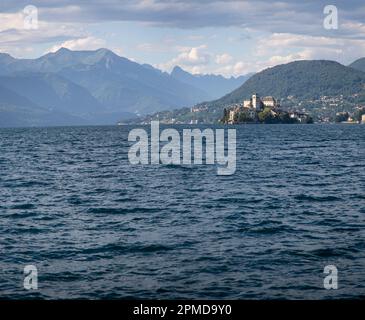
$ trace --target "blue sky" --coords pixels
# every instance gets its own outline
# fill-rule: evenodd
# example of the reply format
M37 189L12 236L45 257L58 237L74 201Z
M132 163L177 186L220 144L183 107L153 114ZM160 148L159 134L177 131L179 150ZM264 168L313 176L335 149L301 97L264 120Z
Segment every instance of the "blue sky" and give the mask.
M9 53L16 57L33 58L62 47L77 50L91 50L103 47L108 48L123 56L141 63L147 63L167 71L178 65L193 73L213 73L227 76L244 74L261 70L267 67L300 59L328 59L347 64L358 58L365 56L365 1L323 1L319 0L293 1L284 0L280 1L208 0L128 0L82 1L56 0L18 1L2 0L0 4L0 51ZM338 29L328 30L322 25L326 16L323 12L325 5L335 5L338 10ZM38 29L24 29L24 8L28 5L34 5L38 10Z

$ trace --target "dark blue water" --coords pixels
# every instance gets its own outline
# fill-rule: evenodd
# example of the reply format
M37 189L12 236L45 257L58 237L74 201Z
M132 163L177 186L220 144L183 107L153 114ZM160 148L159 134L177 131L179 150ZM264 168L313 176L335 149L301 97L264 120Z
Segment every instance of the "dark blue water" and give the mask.
M215 166L131 166L127 159L129 127L99 127L24 129L0 129L0 298L157 298L250 299L277 298L308 299L365 297L365 184L364 155L365 126L353 125L237 125L237 172L231 176L217 176ZM35 292L23 290L23 267L28 264L37 265L40 288ZM323 285L323 267L330 264L338 267L338 290L324 290Z

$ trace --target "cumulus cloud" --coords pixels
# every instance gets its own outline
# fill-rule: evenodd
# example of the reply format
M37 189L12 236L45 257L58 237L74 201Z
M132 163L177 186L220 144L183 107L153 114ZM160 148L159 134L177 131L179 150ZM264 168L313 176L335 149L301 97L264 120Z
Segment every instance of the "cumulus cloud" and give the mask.
M165 63L159 64L156 66L159 68L167 71L171 70L175 66L179 66L193 73L201 73L205 66L209 64L211 58L211 54L207 52L207 45L204 44L197 47L178 47L177 50L181 52L176 57L169 61Z
M190 49L184 52L180 53L178 57L173 61L178 64L199 65L205 64L209 63L210 55L203 50L207 48L207 46L206 45L202 45L198 47L196 47L190 48Z
M216 57L215 62L218 64L226 64L230 63L233 59L233 58L230 54L226 53L222 53L224 54L218 55Z

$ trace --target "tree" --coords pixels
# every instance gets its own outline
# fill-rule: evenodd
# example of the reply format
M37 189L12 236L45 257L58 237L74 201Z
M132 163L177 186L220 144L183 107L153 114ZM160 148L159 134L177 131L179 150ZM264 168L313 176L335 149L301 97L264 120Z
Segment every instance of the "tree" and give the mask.
M243 123L252 122L253 120L248 113L244 112L241 112L239 113L238 122Z
M223 113L223 117L221 121L223 123L227 123L229 118L229 110L225 108L224 107Z
M260 122L265 123L275 123L275 117L272 115L271 110L270 108L265 108L264 110L258 113L258 118Z

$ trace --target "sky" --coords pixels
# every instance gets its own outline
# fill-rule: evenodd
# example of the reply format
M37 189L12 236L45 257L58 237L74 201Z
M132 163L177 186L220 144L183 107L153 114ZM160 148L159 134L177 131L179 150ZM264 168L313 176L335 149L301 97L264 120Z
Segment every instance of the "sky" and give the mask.
M256 72L275 65L306 59L326 59L348 64L361 57L365 57L365 0L336 1L308 0L295 1L239 0L106 0L102 1L88 0L78 1L60 0L0 0L0 52L6 52L17 58L35 58L63 47L73 50L94 50L100 48L108 48L119 55L140 63L146 63L165 71L169 71L177 65L190 72L204 74L221 74L227 77Z

